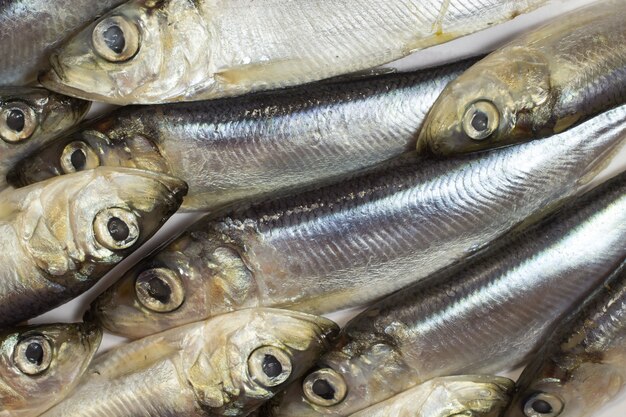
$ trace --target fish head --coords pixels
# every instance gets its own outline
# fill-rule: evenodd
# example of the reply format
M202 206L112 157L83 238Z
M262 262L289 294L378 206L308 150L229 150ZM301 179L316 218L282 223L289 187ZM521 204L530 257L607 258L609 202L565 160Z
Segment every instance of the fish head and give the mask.
M517 384L516 393L503 416L508 417L555 417L559 416L576 417L581 417L590 415L607 401L616 396L625 383L624 372L621 366L625 358L621 353L619 358L611 358L600 353L579 352L573 353L557 358L550 357L542 361L534 361L524 370Z
M178 179L161 174L139 170L119 168L101 167L96 169L56 178L18 190L14 198L25 202L19 215L20 243L30 255L34 263L48 279L64 286L84 285L93 279L99 278L156 232L161 226L179 207L187 189L185 183Z
M84 129L59 137L46 146L39 149L17 163L7 174L7 181L11 186L19 188L57 176L93 169L100 166L134 168L157 172L170 173L170 168L165 159L152 139L144 135L124 132L109 131L107 120L94 124Z
M333 322L322 317L293 311L262 308L242 310L213 318L208 322L218 324L211 327L211 334L207 335L204 346L196 355L191 356L193 364L189 369L188 379L202 407L210 411L210 415L246 415L279 392L309 369L321 354L329 348L330 344L339 332L338 326Z
M60 400L76 385L98 349L102 336L102 331L94 325L78 323L76 324L51 324L19 327L0 332L0 402L3 410L11 410L11 415L38 415Z
M139 338L198 320L243 307L256 305L257 293L254 277L236 250L211 239L208 233L196 231L179 237L153 255L141 261L95 300L91 306L90 315L109 331L130 338Z
M529 140L544 133L551 114L554 98L551 94L549 70L543 57L521 50L510 54L495 53L478 62L446 87L429 112L418 139L418 151L427 150L438 155L450 155L466 153L511 145Z
M197 40L207 38L207 28L193 2L183 2L168 0L132 0L112 10L71 38L50 56L50 68L39 76L39 80L47 89L87 99L122 105L134 103L157 103L171 95L175 96L186 86L180 80L186 76L189 67L196 65L208 54L207 45Z
M399 351L389 344L381 341L375 341L375 336L370 340L361 342L355 341L344 344L345 333L339 339L331 351L324 355L304 378L288 387L284 395L269 402L262 409L261 416L267 417L298 416L302 417L325 416L342 416L349 415L370 405L387 399L403 391L420 382L419 378L404 362Z

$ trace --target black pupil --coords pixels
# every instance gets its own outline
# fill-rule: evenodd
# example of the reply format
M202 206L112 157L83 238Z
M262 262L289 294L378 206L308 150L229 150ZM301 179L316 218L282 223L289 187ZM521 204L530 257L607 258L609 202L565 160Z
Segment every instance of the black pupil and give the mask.
M16 132L20 132L24 129L25 125L25 117L24 113L20 110L16 109L11 109L7 115L6 122L8 127L12 130Z
M532 405L533 410L541 414L545 414L550 413L553 411L552 406L547 402L543 400L535 400Z
M266 354L263 359L262 368L263 372L270 378L274 378L278 376L282 373L283 369L280 363L277 358L272 355L268 355Z
M471 122L472 126L476 131L481 132L485 131L488 127L488 121L489 121L488 117L485 113L480 111L476 111L473 117Z
M43 363L44 352L43 347L38 343L34 342L29 344L26 350L25 354L26 358L30 363L35 364L39 366Z
M111 237L118 242L123 241L128 238L130 232L128 227L126 223L120 219L116 217L111 217L108 222L107 226Z
M158 278L154 277L148 283L148 294L153 298L164 304L169 302L171 294L171 289L167 283L162 280Z
M78 171L83 170L86 164L86 156L83 150L79 149L76 149L72 154L70 158L71 160L72 166Z
M323 379L319 379L314 382L312 388L313 392L318 396L326 400L330 400L334 398L335 394L335 390L332 387L327 381Z
M125 47L125 41L124 34L121 28L116 25L112 25L104 31L103 35L106 45L113 51L117 54L122 53Z

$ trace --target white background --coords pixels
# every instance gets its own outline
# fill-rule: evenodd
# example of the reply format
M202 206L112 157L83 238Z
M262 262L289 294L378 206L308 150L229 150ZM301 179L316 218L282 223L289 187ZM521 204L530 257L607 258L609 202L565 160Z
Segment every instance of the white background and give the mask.
M489 51L527 29L544 23L554 17L586 4L592 3L594 0L554 0L547 6L527 15L521 16L512 21L476 34L416 53L406 58L389 65L400 70L410 70L452 61ZM199 217L199 214L176 214L157 235L142 248L113 270L90 291L77 299L30 322L34 323L79 321L91 300L111 284L124 272L151 250L168 237L179 232L183 227ZM603 409L595 417L619 417L626 416L626 393ZM106 334L100 350L105 350L125 341L124 339ZM328 315L342 325L353 315L360 310L355 310L340 312ZM614 172L626 163L626 147L611 167L607 168L607 173ZM109 110L111 106L96 104L90 113L90 118ZM520 370L503 375L515 378Z

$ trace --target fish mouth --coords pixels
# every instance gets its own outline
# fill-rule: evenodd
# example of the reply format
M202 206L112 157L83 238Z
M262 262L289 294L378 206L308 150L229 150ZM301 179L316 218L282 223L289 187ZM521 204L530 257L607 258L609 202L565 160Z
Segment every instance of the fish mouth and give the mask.
M101 327L94 321L90 320L85 320L81 325L81 341L86 348L90 351L95 353L100 345L103 335Z

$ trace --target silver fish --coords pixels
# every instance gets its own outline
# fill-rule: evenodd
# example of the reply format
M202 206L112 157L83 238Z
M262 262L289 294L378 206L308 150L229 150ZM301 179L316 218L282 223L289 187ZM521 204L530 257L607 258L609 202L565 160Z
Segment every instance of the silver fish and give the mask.
M0 332L0 417L36 417L61 400L75 387L98 349L102 336L102 331L92 324L51 324L20 327Z
M590 417L607 402L617 396L624 388L626 381L626 263L611 279L591 296L584 305L556 329L542 349L524 371L518 381L518 392L503 417Z
M626 3L622 0L600 0L565 15L520 37L482 60L449 85L433 107L420 135L418 145L419 149L430 148L434 153L446 155L462 153L509 145L543 137L560 132L597 114L626 102Z
M344 183L233 213L221 219L202 220L152 256L142 261L93 304L94 315L112 332L135 338L178 325L236 309L259 306L277 306L315 313L329 312L370 302L426 277L438 270L468 257L502 236L523 228L568 199L580 194L598 182L596 175L626 142L626 110L625 106L599 116L575 129L554 137L503 150L445 160L426 159L354 179Z
M345 416L397 394L425 380L442 375L497 372L517 366L539 347L554 325L596 288L626 259L626 173L616 180L579 200L545 224L532 228L482 257L398 292L364 311L346 325L336 346L319 360L317 369L307 375L302 382L289 389L282 404L276 406L275 416Z
M97 121L84 125L79 132L59 138L55 143L26 159L9 174L9 182L15 186L22 186L54 176L100 166L125 166L163 172L185 180L190 188L183 207L188 210L214 210L238 202L308 187L376 165L414 149L417 135L427 112L445 86L470 66L473 60L425 71L332 83L323 83L275 92L215 101L123 108Z
M78 386L67 398L41 417L79 417L173 417L245 416L306 371L321 353L327 349L339 330L336 324L324 318L296 312L267 309L248 309L174 329L118 347L95 359Z
M4 0L0 4L0 65L0 85L8 85L13 86L30 84L36 81L38 72L46 68L50 52L60 45L63 40L108 10L124 2L123 0Z
M80 122L86 114L90 106L89 102L60 95L41 88L0 88L0 190L6 188L6 176L9 170L20 160L49 142L56 136Z
M65 43L50 59L51 69L39 79L47 88L82 98L122 105L210 99L296 85L368 69L403 57L414 51L484 29L546 4L546 0L386 0L311 0L306 3L268 0L131 0L115 9Z
M0 328L16 324L56 307L90 288L102 276L150 237L181 204L186 188L183 182L171 177L139 170L103 168L54 179L17 190L6 190L0 196L0 322Z

